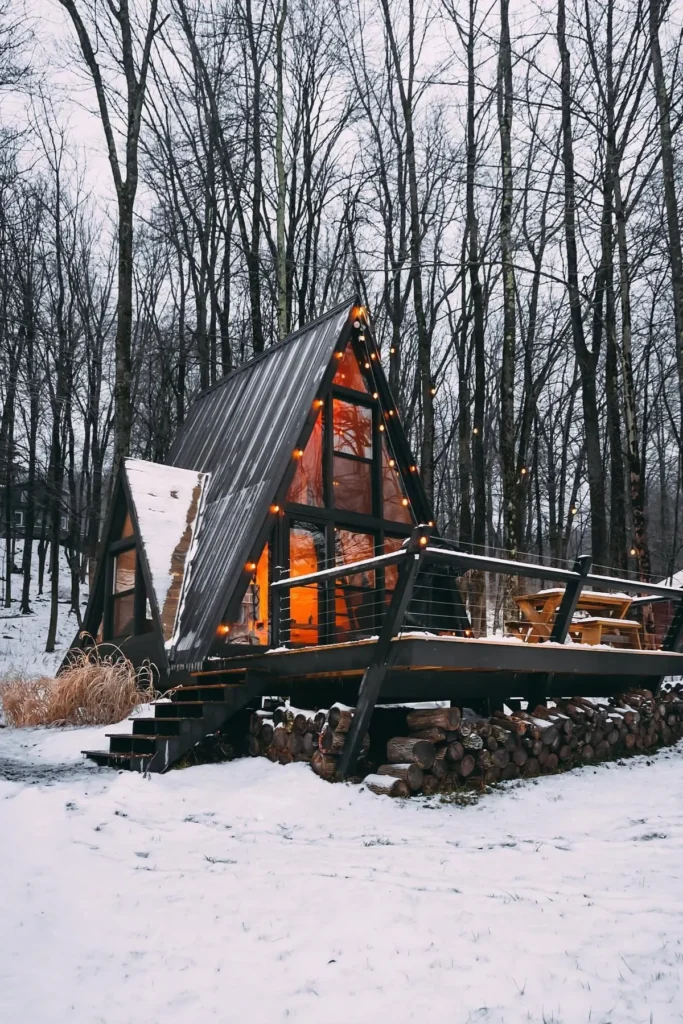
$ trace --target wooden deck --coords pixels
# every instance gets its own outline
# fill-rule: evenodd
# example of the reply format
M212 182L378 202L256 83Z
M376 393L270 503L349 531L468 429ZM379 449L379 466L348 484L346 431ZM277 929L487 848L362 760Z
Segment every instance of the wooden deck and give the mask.
M380 702L402 701L525 698L543 685L547 696L607 696L631 686L656 687L663 676L683 674L683 654L658 651L622 649L577 644L565 645L549 642L531 645L513 639L441 637L413 633L392 639ZM370 639L351 643L253 653L207 664L193 676L225 678L248 669L272 680L273 693L285 692L294 699L320 705L337 700L355 703L360 682L369 663L376 641Z

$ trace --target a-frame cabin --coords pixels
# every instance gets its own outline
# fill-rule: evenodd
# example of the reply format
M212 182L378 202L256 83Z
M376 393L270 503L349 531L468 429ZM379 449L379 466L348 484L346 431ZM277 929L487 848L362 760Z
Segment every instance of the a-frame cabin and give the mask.
M132 736L112 736L110 752L90 752L100 763L163 771L191 746L261 694L305 696L309 706L340 699L359 703L357 734L378 698L410 700L499 697L521 692L527 679L541 695L551 679L559 687L569 669L549 651L512 641L507 645L474 639L458 586L458 575L468 569L523 573L525 567L455 552L433 541L434 523L364 309L349 300L219 381L196 399L164 466L128 459L117 477L83 629L75 645L112 644L137 664L149 659L158 669L161 687L173 686L173 701L156 705L155 719L134 719ZM644 681L680 668L678 653L649 666L624 651L614 651L617 660L586 658L568 671L584 676L587 693L604 684L606 675L623 686L623 672ZM591 580L584 572L535 568L525 574L566 581L568 592ZM351 767L356 751L350 747L345 766Z

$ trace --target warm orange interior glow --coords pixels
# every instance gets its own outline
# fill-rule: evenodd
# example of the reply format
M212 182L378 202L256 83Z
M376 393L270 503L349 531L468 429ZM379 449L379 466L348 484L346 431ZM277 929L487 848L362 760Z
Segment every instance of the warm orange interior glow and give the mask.
M367 393L369 389L366 382L354 353L351 343L349 343L343 353L335 354L342 359L333 378L333 384L340 386Z
M361 458L370 459L372 455L372 411L365 406L358 405L339 399L333 399L333 410L334 452L348 454Z
M391 459L384 443L382 455L383 507L383 517L388 520L409 524L413 522L407 498L404 491L400 474L396 467L395 460Z
M230 642L252 645L265 645L269 643L269 546L266 544L257 562L246 562L245 569L253 574L241 603L237 622L221 623L217 631L220 637L230 637Z
M319 507L323 505L323 477L322 470L323 448L323 417L322 412L316 419L311 435L305 449L298 458L298 462L293 480L288 491L286 501L292 503L310 505Z
M319 586L292 588L290 592L290 642L301 644L316 644L318 640L319 614ZM290 576L298 576L317 571L324 565L325 549L325 538L322 528L302 525L292 527L290 534Z

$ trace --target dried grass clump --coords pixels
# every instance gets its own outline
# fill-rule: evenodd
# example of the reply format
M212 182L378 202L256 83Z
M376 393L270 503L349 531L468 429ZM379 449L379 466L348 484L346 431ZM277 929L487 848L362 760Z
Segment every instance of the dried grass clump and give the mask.
M96 647L89 651L74 652L67 667L57 678L43 677L34 679L15 676L0 682L0 699L7 724L14 727L105 725L121 721L138 704L150 701L160 696L154 686L154 670L150 664L136 670L129 660L111 655L103 656Z

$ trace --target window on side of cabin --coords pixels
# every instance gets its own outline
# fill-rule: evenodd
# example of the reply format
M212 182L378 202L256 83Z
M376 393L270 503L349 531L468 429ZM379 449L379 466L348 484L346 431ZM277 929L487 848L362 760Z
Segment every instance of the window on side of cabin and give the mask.
M269 586L270 580L270 545L266 543L257 562L249 565L251 576L236 619L221 623L218 629L218 638L227 643L236 643L252 645L268 645L270 640Z
M137 570L137 555L136 548L132 547L113 556L112 591L112 637L118 637L135 633L135 589Z
M131 516L127 512L118 539L111 544L109 554L108 592L105 596L104 614L96 635L97 643L103 640L121 640L134 635L140 635L153 631L152 611L146 590Z

